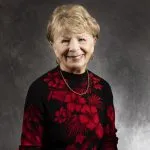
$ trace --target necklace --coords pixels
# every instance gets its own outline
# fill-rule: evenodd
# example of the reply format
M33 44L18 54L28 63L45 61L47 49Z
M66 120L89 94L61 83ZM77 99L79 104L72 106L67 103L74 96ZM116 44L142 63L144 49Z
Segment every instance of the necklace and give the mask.
M90 79L89 78L89 74L88 70L86 70L88 79L87 78L88 82L87 87L85 91L83 93L79 93L73 90L69 85L65 79L61 70L62 69L58 69L60 70L60 74L61 74L63 80L68 88L74 93L81 96L87 93L87 92L89 88Z

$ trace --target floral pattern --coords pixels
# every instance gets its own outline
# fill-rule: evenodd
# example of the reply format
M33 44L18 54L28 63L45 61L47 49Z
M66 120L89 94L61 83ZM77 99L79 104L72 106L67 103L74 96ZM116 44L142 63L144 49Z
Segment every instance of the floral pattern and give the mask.
M102 93L104 87L103 80L89 71L90 79L90 87L87 93L81 96L74 93L68 89L61 77L57 68L54 70L47 73L42 79L48 88L46 89L48 90L46 98L47 100L47 105L49 116L53 116L51 121L57 126L59 131L63 131L64 135L60 135L64 138L62 139L70 142L66 145L65 150L86 150L90 148L90 150L97 150L102 148L104 150L117 150L116 147L117 141L115 141L116 137L115 132L115 117L113 103L106 107L104 103L108 101L99 93ZM42 147L42 138L44 129L42 123L42 117L40 108L37 103L37 105L32 104L30 105L28 104L25 110L24 115L23 126L20 150L25 150L24 146L36 146L37 148ZM87 83L84 82L88 80L84 80L79 84L77 80L77 88L74 89L81 92L86 90ZM106 125L104 126L101 116L106 108L106 116L108 121ZM102 140L105 135L105 138L108 134L108 141L104 141L102 147L98 147L98 143ZM30 103L30 97L26 100ZM60 134L57 130L55 134ZM82 86L79 89L78 85ZM67 78L66 80L68 83L69 81ZM38 104L38 98L36 101ZM114 145L113 147L110 145Z
M42 145L41 140L42 135L43 133L43 129L41 125L40 121L42 121L40 110L36 107L32 105L30 106L25 110L23 122L22 135L21 144L24 145L31 146L29 145L35 144L39 146L41 146ZM29 136L24 136L24 135L28 135Z
M66 110L62 107L61 106L60 110L56 111L55 116L55 121L61 124L62 123L66 121L67 117L67 115L68 115Z
M62 107L60 107L60 109L56 111L55 116L55 121L59 123L64 123L67 119L67 124L69 127L68 129L70 130L69 133L72 133L73 130L77 130L79 132L83 133L89 130L90 131L94 132L95 134L98 138L102 138L103 134L103 130L102 126L100 122L99 113L98 115L100 106L99 105L103 102L100 102L100 98L99 98L95 96L91 96L89 99L89 105L88 102L85 98L75 94L76 93L68 93L65 98L64 103L66 103L66 108ZM76 127L75 129L73 125L72 127L72 123L77 126ZM79 123L76 123L78 119ZM83 130L78 130L78 129L82 129Z
M55 72L51 73L50 72L46 75L48 76L44 78L44 82L46 82L47 83L49 87L58 88L56 89L60 88L64 88L65 86L64 82L63 81L62 79L60 82L59 77L59 72Z
M100 84L101 79L95 76L94 74L90 73L90 79L92 79L92 84L91 82L92 86L93 87L96 89L100 90L104 87Z
M90 94L87 96L81 96L69 91L66 91L66 93L61 91L54 91L52 95L52 99L50 100L54 100L66 104L61 107L55 112L55 117L54 121L58 123L58 124L62 124L62 123L66 124L66 127L68 131L68 136L74 136L76 137L74 143L76 143L83 144L83 143L85 139L86 138L85 133L91 133L96 135L98 139L101 139L103 136L103 129L102 125L100 121L99 111L102 109L102 105L103 103L101 97L95 94ZM93 77L93 85L95 85L96 89L101 89L102 87L99 83L100 79L99 81L98 79ZM75 145L71 145L66 149L76 149L76 147ZM85 84L81 84L85 86L87 85Z
M115 115L114 109L112 105L111 105L107 107L107 115L111 122L113 122L115 120L115 116L114 113Z

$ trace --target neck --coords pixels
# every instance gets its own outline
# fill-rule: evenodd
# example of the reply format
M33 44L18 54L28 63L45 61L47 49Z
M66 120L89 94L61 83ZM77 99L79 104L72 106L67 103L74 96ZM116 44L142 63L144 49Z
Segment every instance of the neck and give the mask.
M75 68L77 67L68 68L61 65L60 64L60 68L63 72L64 71L75 74L81 74L85 72L86 71L86 67L82 68Z
M86 70L87 74L87 86L85 91L81 93L79 93L70 87L70 86L66 80L60 68L59 71L64 82L69 89L71 91L76 94L81 96L85 94L87 94L90 84L90 80L88 70ZM80 84L78 83L77 83L78 85Z

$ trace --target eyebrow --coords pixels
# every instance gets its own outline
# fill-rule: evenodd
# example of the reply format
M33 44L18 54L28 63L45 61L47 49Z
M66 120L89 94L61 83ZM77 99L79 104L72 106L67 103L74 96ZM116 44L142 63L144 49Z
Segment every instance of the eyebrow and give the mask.
M71 38L68 36L62 36L62 38Z
M76 38L77 37L78 38L87 38L87 36L81 33L82 34L77 34ZM61 39L64 38L69 39L72 38L68 35L61 35Z
M88 36L82 35L78 35L77 38L86 37ZM62 36L62 38L71 38L68 36Z

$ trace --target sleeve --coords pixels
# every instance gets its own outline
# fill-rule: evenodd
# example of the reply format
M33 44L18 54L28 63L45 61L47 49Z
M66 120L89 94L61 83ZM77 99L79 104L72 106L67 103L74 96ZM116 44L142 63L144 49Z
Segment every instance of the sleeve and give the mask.
M23 118L22 130L21 137L21 145L19 146L19 150L41 150L42 148L42 141L44 125L44 108L42 100L42 97L41 92L43 91L40 91L37 84L32 84L29 88L26 98L25 102Z
M110 86L106 81L106 84L104 88L105 89L104 92L104 99L106 103L105 112L106 115L105 116L104 134L102 145L102 150L119 150L117 149L118 137L116 135L117 130L115 126L115 111L113 101L113 96L112 91Z

